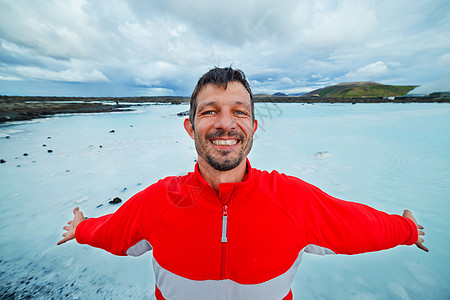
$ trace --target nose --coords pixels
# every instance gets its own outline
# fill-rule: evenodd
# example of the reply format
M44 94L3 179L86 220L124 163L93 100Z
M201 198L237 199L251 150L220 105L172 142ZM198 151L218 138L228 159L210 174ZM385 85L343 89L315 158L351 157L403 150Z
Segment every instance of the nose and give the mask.
M214 125L216 129L221 129L226 132L228 132L234 129L236 129L236 121L235 119L230 112L221 111L217 116L216 120Z

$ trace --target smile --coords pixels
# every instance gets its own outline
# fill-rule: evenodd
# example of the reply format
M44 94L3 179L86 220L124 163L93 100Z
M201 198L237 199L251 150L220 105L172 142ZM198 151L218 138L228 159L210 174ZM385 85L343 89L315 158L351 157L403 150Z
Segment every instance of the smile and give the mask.
M232 146L238 143L240 141L236 139L212 139L211 141L214 145L223 146Z

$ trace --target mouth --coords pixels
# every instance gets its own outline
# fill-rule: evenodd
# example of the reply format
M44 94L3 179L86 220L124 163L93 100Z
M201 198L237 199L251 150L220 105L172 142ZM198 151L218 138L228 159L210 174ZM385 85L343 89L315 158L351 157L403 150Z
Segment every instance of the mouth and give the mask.
M241 141L238 139L210 139L211 143L217 146L233 146L239 143Z

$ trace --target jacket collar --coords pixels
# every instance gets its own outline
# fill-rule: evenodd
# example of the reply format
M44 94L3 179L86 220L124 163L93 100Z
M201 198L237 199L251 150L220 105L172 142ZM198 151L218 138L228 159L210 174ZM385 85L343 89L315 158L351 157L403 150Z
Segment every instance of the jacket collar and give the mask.
M253 170L249 161L247 157L246 159L247 172L246 174L241 182L225 183L220 184L219 189L219 194L223 188L223 190L233 189L237 186L241 186L249 184L252 181L253 177ZM200 187L204 188L208 188L210 189L215 193L211 186L208 184L201 174L199 170L198 161L195 165L195 172L194 170L196 180Z

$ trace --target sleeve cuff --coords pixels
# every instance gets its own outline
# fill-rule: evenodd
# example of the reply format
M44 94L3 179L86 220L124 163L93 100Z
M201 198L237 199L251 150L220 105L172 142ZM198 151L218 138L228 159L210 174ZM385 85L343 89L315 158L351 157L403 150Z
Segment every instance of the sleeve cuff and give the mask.
M404 244L407 245L412 245L416 243L419 237L417 225L411 220L407 218L403 217L401 218L405 219L410 228L411 232L410 236L409 237L405 242Z
M82 236L82 227L85 225L86 219L82 221L77 225L75 232L75 237L76 241L80 244L84 244L83 240L81 236Z

